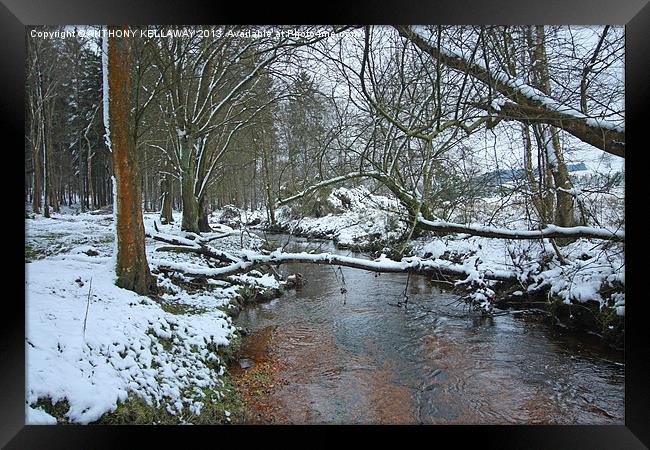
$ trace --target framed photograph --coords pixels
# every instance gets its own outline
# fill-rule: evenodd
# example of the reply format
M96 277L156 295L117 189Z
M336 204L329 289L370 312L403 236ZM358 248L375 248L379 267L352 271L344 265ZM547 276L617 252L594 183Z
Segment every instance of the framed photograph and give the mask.
M643 219L628 218L642 212L642 113L648 103L650 8L644 0L627 0L613 4L501 1L489 4L446 2L427 5L323 5L316 15L277 5L236 10L233 5L159 2L23 2L3 1L3 112L8 132L25 151L7 150L25 170L8 170L14 228L5 234L25 256L23 302L14 301L2 338L4 403L0 439L7 448L68 448L124 445L134 429L159 443L190 429L223 444L247 438L252 433L303 432L303 440L331 430L397 438L447 439L499 448L648 448L648 363L640 247L626 247L626 232L642 242Z

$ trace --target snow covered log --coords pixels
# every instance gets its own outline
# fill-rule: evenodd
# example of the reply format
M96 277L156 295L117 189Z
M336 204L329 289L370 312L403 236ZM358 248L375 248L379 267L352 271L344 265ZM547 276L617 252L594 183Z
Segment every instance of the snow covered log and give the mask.
M476 269L458 265L430 260L424 260L417 257L405 258L400 261L396 261L385 258L374 260L369 260L327 253L312 254L308 253L284 253L277 251L267 255L246 255L238 262L221 268L202 268L165 261L153 261L159 271L173 271L181 273L187 276L215 278L223 278L233 275L247 272L260 265L277 265L295 263L308 263L341 266L381 273L408 273L437 276L445 276L457 279L478 276L484 279L499 281L515 281L519 279L515 271L493 270L477 271Z
M225 253L226 252L215 251L204 246L195 247L181 246L164 246L156 248L156 251L163 251L181 253L192 253L203 256L223 262L234 262L237 260Z
M506 74L489 70L483 65L476 61L469 61L464 57L446 49L434 45L424 36L411 26L396 26L398 32L414 44L421 50L451 68L470 75L488 85L514 103L506 103L501 109L500 114L511 120L530 121L546 123L562 129L581 140L590 144L604 151L625 158L625 131L622 125L608 121L587 116L576 110L561 104L551 97L528 85L521 80L511 78Z
M625 237L624 230L612 231L600 228L595 228L582 226L570 227L561 227L553 225L548 225L544 228L540 230L514 230L476 225L465 225L441 221L426 220L420 215L418 219L418 225L423 229L443 233L461 233L491 238L522 240L549 238L585 238L600 239L616 241L624 241Z
M146 236L151 238L154 240L174 245L180 245L194 247L192 246L197 246L197 242L193 240L177 236L171 235L167 235L162 233L154 232L148 229L147 229L145 233Z
M157 241L171 244L171 246L164 246L156 248L156 251L165 251L185 253L193 253L204 256L226 263L236 262L237 258L225 252L209 247L201 240L194 241L192 240L176 236L166 235L147 230L145 235Z

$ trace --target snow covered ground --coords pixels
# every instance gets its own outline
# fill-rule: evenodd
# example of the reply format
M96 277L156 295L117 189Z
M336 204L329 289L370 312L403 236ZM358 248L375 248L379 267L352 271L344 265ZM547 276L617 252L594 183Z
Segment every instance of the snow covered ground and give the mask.
M327 199L330 208L340 212L329 214L323 217L306 217L292 220L289 206L285 206L278 209L276 216L277 223L290 232L296 234L314 237L326 238L335 240L340 247L351 247L366 243L373 239L392 240L396 239L404 232L405 226L395 219L395 213L402 211L398 201L385 196L372 194L366 187L360 186L352 189L341 187L333 190Z
M222 399L224 360L220 353L235 337L235 327L225 311L232 297L237 296L237 286L217 281L207 290L189 292L162 274L157 275L161 295L155 300L114 286L112 215L53 214L49 220L39 216L26 220L26 269L26 419L29 424L53 424L57 420L43 409L42 401L54 404L64 401L70 406L64 417L69 422L84 424L96 421L106 413L114 411L122 401L137 397L176 416L179 423L192 423L206 405L219 403ZM154 251L162 244L147 238L147 250L150 260L162 259L180 264L199 263L194 255ZM219 249L236 252L242 244L254 248L260 244L259 239L233 232L231 237L218 239ZM274 278L252 273L239 277L240 282L256 282L272 287L279 286ZM163 226L158 223L159 231L179 237L179 215L176 224ZM158 214L145 214L145 226L149 230ZM221 235L234 230L221 226L213 235ZM223 421L228 421L229 410L220 410Z

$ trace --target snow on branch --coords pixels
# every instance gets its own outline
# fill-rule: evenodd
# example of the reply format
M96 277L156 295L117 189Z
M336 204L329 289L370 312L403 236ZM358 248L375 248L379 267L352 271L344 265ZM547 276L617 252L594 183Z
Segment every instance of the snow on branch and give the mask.
M437 232L448 233L463 233L481 237L521 240L531 239L554 238L588 238L609 240L616 241L624 241L625 237L624 230L612 231L605 229L582 226L570 227L561 227L553 225L548 225L544 228L540 230L515 230L475 225L466 225L442 221L437 221L425 220L421 214L418 218L418 224L424 229Z
M377 177L383 175L378 172L352 172L347 174L322 181L309 187L297 194L283 199L277 199L276 207L282 206L312 193L322 188L350 179L362 177Z
M222 278L241 273L245 273L260 265L278 265L292 263L307 263L333 265L348 267L375 272L390 273L409 273L459 278L476 277L476 270L444 261L423 260L417 257L404 258L400 262L385 258L370 260L327 253L312 254L303 252L299 253L284 253L277 250L269 255L257 254L248 254L242 257L238 262L219 268L207 268L161 260L152 260L152 264L160 271L176 271L188 276L216 278ZM500 270L493 270L487 269L479 275L485 279L499 281L515 281L519 279L515 272Z
M226 263L231 263L237 261L238 259L226 252L217 250L205 244L210 241L225 236L221 235L205 240L198 238L194 240L172 235L168 235L147 229L145 235L157 241L171 244L171 246L158 247L155 251L165 251L185 253L193 253L201 255Z
M511 120L550 124L563 129L581 140L616 156L625 157L625 139L624 132L596 126L596 119L572 120L571 118L567 119L565 111L553 111L541 106L510 102L506 100L499 105L492 102L491 108L496 114L496 119Z
M432 44L429 39L412 26L397 26L398 32L426 53L453 69L469 74L484 83L488 84L511 101L502 105L493 105L504 116L512 120L543 122L561 128L579 139L607 152L621 157L625 157L625 129L624 124L588 116L573 108L562 104L552 97L529 85L524 81L486 67L478 61L471 61L451 50Z

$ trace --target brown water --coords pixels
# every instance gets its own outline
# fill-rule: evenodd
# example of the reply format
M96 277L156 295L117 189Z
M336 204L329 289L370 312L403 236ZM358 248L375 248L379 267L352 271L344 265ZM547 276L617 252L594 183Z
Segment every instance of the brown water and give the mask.
M510 424L535 423L568 424L624 424L624 369L622 353L609 350L594 337L574 334L542 322L537 314L511 313L490 318L481 317L458 306L456 295L442 291L422 276L411 276L408 289L408 308L394 306L402 297L407 277L401 274L375 274L359 270L295 263L280 269L285 274L300 272L306 283L276 300L245 309L238 318L238 325L248 328L252 334L245 339L241 355L259 365L272 361L278 372L270 393L259 398L259 406L249 412L251 423L371 423ZM285 250L336 251L329 242L310 243L292 237L293 242ZM273 236L276 242L288 240L286 236Z

